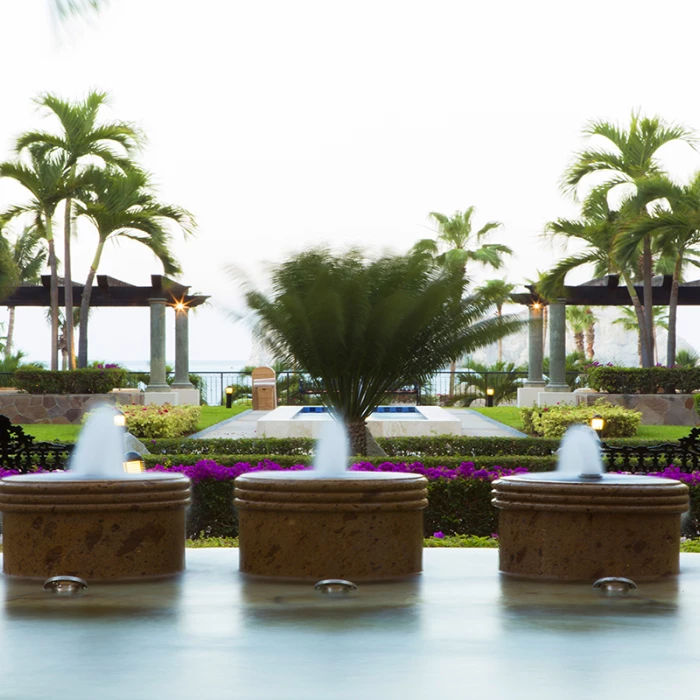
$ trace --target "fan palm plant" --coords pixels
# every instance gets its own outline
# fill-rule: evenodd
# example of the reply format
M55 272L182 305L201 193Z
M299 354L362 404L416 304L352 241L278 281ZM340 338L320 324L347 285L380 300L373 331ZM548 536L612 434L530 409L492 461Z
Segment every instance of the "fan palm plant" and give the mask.
M642 338L639 329L639 318L631 307L619 307L619 317L612 322L620 326L626 331L637 333L637 349L640 366L643 366L642 361ZM668 326L667 309L664 307L654 307L653 318L652 337L654 354L653 358L658 357L656 342L656 328L659 327L668 331Z
M430 216L437 225L437 239L421 239L413 247L413 252L434 257L438 262L455 266L462 269L463 274L466 275L468 262L474 262L499 270L504 263L503 256L512 254L512 250L505 245L484 243L488 234L502 226L501 222L493 221L487 223L477 231L474 231L472 219L476 207L472 206L461 212L457 211L451 218L439 212L431 212ZM453 397L457 358L453 358L450 364L450 373L449 396Z
M16 150L21 153L23 149L31 148L49 155L58 154L63 158L65 185L67 190L75 189L76 181L86 167L95 168L96 160L104 167L110 165L126 170L134 166L129 157L142 145L143 137L133 125L121 121L102 123L98 122L99 112L106 102L107 96L105 92L91 91L83 101L69 102L49 93L38 96L36 103L57 118L60 124L60 132L30 131L18 136ZM65 283L66 337L69 358L73 358L73 324L72 320L73 294L71 259L71 237L74 214L72 197L65 198L64 227L64 253L63 262Z
M487 389L494 389L493 404L497 406L504 401L512 401L517 395L517 391L522 385L527 376L527 369L521 366L517 366L513 363L499 361L490 366L469 359L464 365L470 372L458 373L458 382L469 386L461 402L468 406L478 399L487 399Z
M512 316L486 317L495 300L486 294L463 296L467 282L461 269L436 263L433 259L422 255L390 256L367 262L357 250L337 257L324 249L314 249L294 256L273 271L270 295L251 289L246 293L247 304L257 317L257 332L274 357L299 367L317 381L324 401L347 425L354 453L364 455L366 448L366 420L384 396L409 382L427 383L431 375L454 358L491 343L521 327L520 319Z
M83 291L80 309L79 364L81 368L87 366L88 335L88 317L93 282L101 261L106 242L119 237L125 238L141 243L150 249L162 263L165 274L172 275L177 274L182 270L170 251L171 241L168 223L175 223L187 234L192 233L195 226L193 216L180 207L159 203L150 190L148 175L134 168L124 171L115 168L107 170L91 169L84 174L85 186L80 192L76 201L76 213L92 223L98 235L98 241Z
M573 333L575 347L577 352L585 356L585 352L584 339L589 320L587 313L588 307L578 306L566 306L566 320Z
M665 124L659 117L641 117L639 113L632 113L629 126L625 129L605 121L593 121L584 130L585 136L603 138L608 142L608 149L591 148L578 153L573 163L564 174L563 187L574 194L581 183L595 173L600 173L607 177L607 182L603 187L609 191L620 187L633 201L638 214L644 212L649 200L639 196L638 184L646 179L663 173L657 154L658 150L665 145L674 141L682 140L692 145L696 141L693 133L685 127ZM641 240L641 262L643 286L643 302L645 322L639 326L643 335L642 349L644 356L644 366L651 366L653 351L652 331L653 325L652 298L652 247L650 235L644 235Z
M17 236L11 246L12 259L17 268L18 278L18 283L38 283L40 279L40 273L46 261L46 251L42 244L42 237L36 227L25 227L22 233ZM5 355L8 360L12 355L12 350L14 334L16 307L8 306L9 314L7 336L5 350Z

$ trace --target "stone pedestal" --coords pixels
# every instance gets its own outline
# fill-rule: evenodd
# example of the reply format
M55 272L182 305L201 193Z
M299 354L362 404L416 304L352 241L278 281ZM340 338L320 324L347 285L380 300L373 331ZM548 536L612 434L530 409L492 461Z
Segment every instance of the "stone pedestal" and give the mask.
M174 575L184 570L185 511L190 502L190 480L179 474L143 474L117 480L75 480L65 473L12 476L0 480L0 508L3 524L3 572L8 575L42 580L57 575L79 576L89 582L135 580Z
M427 480L420 475L389 473L351 473L345 478L319 479L309 472L257 472L238 477L235 482L235 503L239 518L240 568L242 572L268 578L316 581L329 578L349 579L354 582L396 579L419 573L422 569L423 531L423 510L427 505Z
M609 576L630 578L635 581L661 578L679 574L680 515L688 509L688 487L678 481L634 475L605 475L599 480L584 480L579 477L560 477L555 473L506 477L493 482L493 503L499 510L499 562L501 572L519 577L571 581L592 581Z

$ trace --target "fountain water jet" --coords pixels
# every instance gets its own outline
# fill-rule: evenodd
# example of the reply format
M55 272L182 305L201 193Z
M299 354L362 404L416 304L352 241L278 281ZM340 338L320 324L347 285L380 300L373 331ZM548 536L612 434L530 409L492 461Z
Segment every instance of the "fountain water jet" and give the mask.
M269 578L314 581L321 579L348 579L352 581L365 581L395 579L419 573L422 569L423 527L423 510L427 505L427 479L421 475L374 472L347 472L348 442L344 426L340 421L330 421L317 445L313 471L257 472L242 475L235 480L234 501L239 517L240 568L243 573Z
M3 515L3 572L9 575L43 580L53 576L77 576L88 581L139 580L176 574L184 569L185 510L190 501L190 480L180 474L152 473L127 474L123 467L123 430L114 424L114 410L105 406L93 412L82 431L67 471L10 476L0 480L0 511Z
M678 481L647 476L603 473L599 439L596 432L586 426L573 426L562 439L557 471L505 477L493 483L493 503L499 510L499 563L501 572L521 577L560 580L596 580L605 577L620 577L645 581L679 573L680 515L689 508L688 487Z

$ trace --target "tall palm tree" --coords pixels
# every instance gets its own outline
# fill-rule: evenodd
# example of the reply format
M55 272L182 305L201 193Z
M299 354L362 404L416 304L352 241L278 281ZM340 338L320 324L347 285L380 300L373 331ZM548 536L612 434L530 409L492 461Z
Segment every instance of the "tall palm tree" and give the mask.
M462 270L452 266L441 265L425 255L389 256L367 262L357 250L337 257L323 249L315 249L294 256L273 271L270 295L254 290L247 291L246 302L258 319L257 330L273 356L299 367L320 383L324 400L347 424L354 454L364 454L366 449L366 419L386 395L409 382L426 384L434 373L451 360L485 346L522 327L521 319L511 316L487 317L494 301L486 294L465 296L466 282Z
M667 366L675 365L678 295L684 267L689 264L700 266L700 172L698 172L687 186L678 186L664 178L659 178L649 182L647 186L656 198L663 197L670 206L670 210L658 206L649 214L641 216L630 225L628 233L621 243L623 254L632 249L640 239L653 238L660 249L670 258L672 269L672 283L669 301L667 352Z
M595 324L599 321L590 307L585 307L586 323L585 329L586 343L586 355L587 359L592 360L595 355L595 351L594 347L595 341Z
M638 270L628 259L620 256L617 246L620 231L636 218L635 202L627 201L616 211L611 209L607 198L606 187L594 189L583 203L581 220L559 219L546 225L545 231L554 235L584 242L587 246L583 251L560 260L548 273L542 276L537 285L539 293L548 298L555 298L561 294L567 273L579 267L592 265L596 277L608 274L619 274L625 284L638 320L642 341L646 338L646 321L643 306L634 286ZM643 341L642 350L645 367L653 363L653 344L650 350Z
M143 137L134 126L122 121L99 123L99 109L105 105L107 98L106 93L92 90L83 101L69 102L49 93L42 94L36 99L37 104L57 118L60 124L60 132L31 131L23 134L17 139L16 148L18 152L30 147L48 154L60 154L64 159L64 174L67 189L75 188L76 181L86 167L95 168L95 161L126 170L133 166L130 156L142 145ZM73 358L73 292L71 262L71 240L73 217L73 204L71 196L65 199L64 228L64 259L66 338L69 358Z
M35 227L25 227L22 233L17 236L11 246L11 252L12 258L17 268L19 284L26 283L38 283L40 279L40 273L46 261L47 253L41 242L43 238L41 234ZM14 306L10 306L7 335L5 349L6 360L11 359L15 325L15 314L16 310Z
M413 247L414 252L434 257L438 262L458 267L466 277L468 262L474 262L499 270L504 263L503 256L512 254L512 250L505 245L485 243L488 234L502 226L501 222L493 221L489 222L474 232L472 218L476 207L470 206L464 212L456 211L451 218L439 212L431 212L430 216L437 225L437 239L421 239ZM459 358L455 357L450 364L449 397L454 395L456 364Z
M607 177L606 188L610 191L621 188L634 199L638 213L642 213L650 201L637 197L637 187L640 182L652 176L664 174L656 155L661 147L674 141L682 140L692 145L696 141L693 133L685 127L667 124L658 117L641 117L637 111L631 115L629 127L625 129L605 121L593 121L584 128L584 135L607 139L608 149L591 148L578 153L575 160L565 173L563 183L565 189L575 194L579 185L593 173L601 173ZM653 317L652 306L652 248L650 236L644 236L641 242L641 262L643 286L644 327L640 326L643 336L644 366L651 366Z
M510 294L514 291L516 285L512 284L500 279L492 279L487 281L475 291L478 293L482 290L489 294L492 294L495 299L496 315L500 317L502 314L504 304L508 302ZM503 351L502 338L498 338L497 362L500 363L503 361Z
M613 324L621 325L625 331L633 332L637 334L637 349L640 367L642 365L642 339L639 330L639 318L631 307L619 307L619 317L613 321ZM656 328L659 327L668 330L668 323L666 315L667 311L665 307L654 307L653 318L653 342L654 354L652 360L658 357L656 341Z
M34 226L47 241L50 272L51 354L50 365L52 370L58 370L58 285L57 262L53 229L53 218L59 203L74 194L74 190L68 187L64 177L66 161L65 155L59 152L48 154L41 146L28 147L28 163L21 160L0 163L0 177L10 177L26 188L32 196L28 203L14 206L0 214L0 221L7 222L18 216L30 213L34 218Z
M156 255L163 265L165 274L172 275L181 273L180 267L170 251L171 237L167 222L177 223L186 234L192 233L195 226L193 216L180 207L159 203L151 192L148 177L142 170L132 169L124 171L113 168L107 170L93 169L85 172L85 180L90 183L79 193L80 201L76 200L76 212L91 222L98 235L98 242L83 290L80 312L79 367L87 367L88 331L88 317L93 282L101 261L105 245L110 240L121 237L136 241L146 246Z

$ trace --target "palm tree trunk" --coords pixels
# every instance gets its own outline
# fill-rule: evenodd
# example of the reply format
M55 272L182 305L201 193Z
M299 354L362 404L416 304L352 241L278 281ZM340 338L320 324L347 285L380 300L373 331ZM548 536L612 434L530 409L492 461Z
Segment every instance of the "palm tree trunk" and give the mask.
M65 321L66 351L70 362L69 369L76 369L73 365L74 351L73 297L71 265L71 240L72 218L72 199L68 198L65 204L64 231L64 267ZM75 165L71 171L71 179L75 173Z
M642 338L641 332L638 328L637 339L637 349L639 362L639 366L643 368Z
M632 282L627 274L623 274L623 278L632 302L637 318L639 326L639 334L641 342L641 363L642 367L649 367L653 366L653 347L649 342L650 336L647 330L648 328L645 316L645 310L640 301Z
M450 374L448 394L449 398L453 398L455 391L455 385L456 365L457 363L456 360L451 362L450 367Z
M93 282L98 268L105 242L101 239L97 247L93 262L89 270L82 296L80 309L79 330L78 366L86 369L88 360L88 318L90 307L90 302Z
M648 364L643 366L649 367L653 366L654 362L653 353L653 327L652 280L652 262L651 243L650 236L645 236L643 240L643 302L645 322L646 325L645 334L647 346L647 358Z
M584 342L584 331L575 331L574 336L575 344L577 352L585 355Z
M5 355L6 359L10 358L12 354L12 350L13 338L15 322L15 312L16 310L14 306L9 307L9 315L7 337L6 336Z
M679 282L683 259L679 254L674 267L673 277L669 301L668 331L666 365L670 367L674 366L676 361L676 340L677 312L679 289ZM8 343L9 341L9 331L8 333Z
M51 216L46 215L46 236L49 253L49 263L51 279L50 284L50 306L51 328L51 347L50 366L53 371L58 370L58 343L59 323L58 312L59 306L58 283L57 263L55 251L55 242L53 236Z
M595 354L594 349L595 335L595 331L594 324L590 324L592 325L587 326L585 333L586 339L586 355L589 360L593 359Z
M498 338L497 345L498 350L497 353L497 359L498 363L502 363L503 351L503 347L502 338ZM498 304L497 307L497 316L500 317L502 316L502 305Z
M347 425L351 451L351 455L365 455L367 451L366 424L364 419L356 420L353 419L348 421Z

